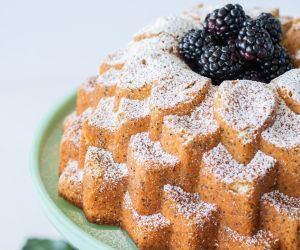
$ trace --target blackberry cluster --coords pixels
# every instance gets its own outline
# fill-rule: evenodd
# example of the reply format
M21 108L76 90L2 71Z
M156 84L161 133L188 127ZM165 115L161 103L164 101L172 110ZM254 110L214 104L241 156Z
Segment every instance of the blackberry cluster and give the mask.
M266 30L269 34L270 35L272 40L275 44L280 42L282 38L282 30L280 21L270 13L262 13L258 16L257 20L260 24L260 26Z
M220 84L223 80L244 79L265 82L269 82L276 77L293 68L292 62L287 50L281 46L282 33L280 21L275 17L268 13L261 13L255 20L246 15L242 7L238 4L227 4L223 8L217 9L207 15L203 25L203 29L195 30L191 30L185 34L179 45L180 53L196 72L204 76L210 77L216 85Z
M239 74L237 78L239 79L250 80L262 82L264 82L264 78L263 75L259 69L255 68L248 68L250 69L245 69Z
M273 57L268 60L263 61L260 65L260 68L263 73L264 71L265 80L268 82L280 75L292 69L293 67L288 51L284 48L277 44L275 47Z
M198 69L200 74L212 78L217 85L224 80L229 78L233 79L235 77L236 73L242 71L242 62L241 58L239 54L236 50L234 45L234 41L230 41L228 45L217 45L213 44L213 45L206 48L201 55L197 61L198 65Z
M259 60L272 57L274 50L274 46L271 37L267 31L260 26L259 22L250 19L245 21L242 28L239 32L236 42L237 48L239 49L240 53L244 59L248 61Z
M182 39L181 43L179 44L179 48L185 59L189 61L191 61L195 60L200 57L202 53L208 45L208 47L209 47L213 45L213 41L212 37L208 34L207 34L202 30L197 30L193 29L188 32L185 35Z
M247 19L244 11L241 5L237 4L233 5L231 4L227 4L222 8L214 10L214 11L206 16L204 24L204 29L210 34L215 35L218 39L222 39L227 40L228 38L235 37L238 33L241 27L243 22Z

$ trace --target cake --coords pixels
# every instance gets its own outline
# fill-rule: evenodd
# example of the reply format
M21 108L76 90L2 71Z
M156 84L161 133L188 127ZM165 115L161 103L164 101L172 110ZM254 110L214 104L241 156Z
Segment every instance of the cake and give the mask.
M59 180L58 187L60 196L83 210L88 221L95 224L121 226L133 240L139 249L246 249L264 250L271 249L300 250L300 74L299 63L300 39L299 20L279 15L278 9L265 10L258 8L244 12L240 5L227 5L221 8L211 7L200 4L180 15L157 18L155 22L139 31L125 48L109 54L100 65L98 75L88 78L78 89L76 110L65 118L60 148ZM253 38L262 46L259 50L251 43ZM236 43L231 41L236 36Z

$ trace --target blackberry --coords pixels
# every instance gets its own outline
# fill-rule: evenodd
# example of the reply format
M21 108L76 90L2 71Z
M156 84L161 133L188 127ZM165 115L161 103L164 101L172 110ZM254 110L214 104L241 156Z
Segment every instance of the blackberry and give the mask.
M272 14L268 13L262 13L258 16L257 20L260 22L261 27L263 27L270 35L273 41L273 43L278 43L281 41L282 35L282 29L281 24L278 18L274 17Z
M260 68L267 82L269 82L273 79L279 76L293 68L292 61L288 52L286 49L279 45L275 45L275 49L274 52L273 57L268 60L265 61L260 64Z
M245 69L239 74L238 79L247 80L251 80L256 81L263 82L265 81L263 75L259 70L260 69L253 68L249 68L251 69Z
M200 57L203 50L207 45L212 44L212 37L208 34L206 33L202 30L197 30L193 29L188 32L185 35L181 40L179 44L179 48L180 52L183 56L183 57L189 61L191 61L195 60Z
M242 26L243 22L247 19L244 11L241 5L237 4L233 5L234 4L227 4L222 8L214 10L214 11L206 16L204 24L204 29L210 34L221 39L221 40L225 40L229 38L235 38L239 31Z
M244 22L243 27L240 31L238 35L237 42L237 46L243 58L248 61L252 61L256 60L256 61L272 57L274 50L273 42L269 34L265 29L261 27L260 22L253 20L248 20Z
M207 48L202 54L198 62L198 66L197 70L201 75L206 76L212 78L214 84L218 84L226 79L234 79L242 68L243 63L242 62L239 54L236 50L235 46L234 41L229 41L227 45L223 46L219 45L213 45Z

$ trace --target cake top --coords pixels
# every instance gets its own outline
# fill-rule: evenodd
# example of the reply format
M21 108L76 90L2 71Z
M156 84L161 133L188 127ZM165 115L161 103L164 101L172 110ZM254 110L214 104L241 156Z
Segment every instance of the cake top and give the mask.
M127 54L128 56L128 51L125 49L119 49L112 53L108 54L106 58L104 59L102 63L104 64L111 65L117 65L124 64L126 60Z
M82 182L84 174L84 172L83 170L78 168L78 161L74 160L69 160L66 167L65 171L62 174L62 178L66 178L67 179L71 182Z
M142 88L147 85L151 85L156 83L160 79L164 78L171 75L175 72L182 69L187 67L179 58L171 54L163 53L143 53L143 51L139 51L138 53L131 57L129 59L125 65L121 73L120 80L117 86L122 89L137 89Z
M166 33L161 33L161 34L145 39L142 40L137 42L135 41L130 42L128 46L129 54L133 55L138 54L147 54L163 52L176 53L178 52L178 41L175 37L170 34Z
M273 84L274 82L276 84L278 88L285 88L289 93L290 97L292 97L296 102L300 103L300 70L298 69L294 69L287 72L273 80Z
M158 230L158 229L163 227L168 226L171 224L169 220L166 218L160 213L153 214L149 215L142 215L138 214L136 210L132 208L132 202L130 196L128 192L126 192L124 198L124 205L127 209L131 210L131 212L134 217L134 218L139 226L147 227L149 231L150 230Z
M218 89L217 95L218 103L215 107L215 110L221 117L224 122L237 131L240 138L246 143L253 140L257 134L257 133L271 117L277 104L277 101L273 91L264 85L258 82L245 80L241 80L237 81L224 81Z
M266 129L262 134L262 138L272 144L277 146L281 148L289 149L300 145L300 115L298 115L289 109L283 101L280 101L279 106L276 111L276 117L273 125Z
M96 78L96 83L105 86L111 86L117 83L119 79L120 70L117 70L113 68L110 68L104 73L100 75Z
M80 87L82 89L84 89L84 91L90 93L94 91L97 84L97 78L99 77L95 76L91 76L93 77L88 77L85 81Z
M161 80L159 85L155 86L152 91L151 98L151 107L157 107L163 109L167 109L186 102L191 101L191 97L196 96L196 93L202 92L210 83L209 79L201 76L189 70L183 69L179 71L175 72L171 75Z
M142 163L145 168L155 168L164 167L173 168L179 164L179 160L177 157L167 153L162 149L160 142L150 140L149 133L145 132L132 136L131 138L129 147L132 149L135 159Z
M117 125L118 125L117 118L117 114L113 111L114 109L115 97L107 97L101 99L95 111L92 115L88 120L88 123L93 126L100 128L105 128L113 132L116 131Z
M136 100L124 98L122 98L120 102L120 105L117 113L119 121L124 119L129 120L141 119L146 117L150 115L150 110L149 101L148 99L140 100Z
M277 245L279 241L278 238L277 240L276 238L274 243L274 237L271 232L263 230L260 230L252 237L243 236L239 234L235 231L229 228L230 227L225 227L224 230L228 236L243 243L247 246L252 246L261 245L259 244L265 245L266 249L273 249L268 247L270 247L270 243L273 242L273 244Z
M82 132L82 126L84 121L90 117L93 111L92 108L87 108L82 114L78 116L70 116L68 121L66 121L64 125L65 129L62 139L62 141L66 141L68 140L72 141L75 145L79 145L80 143L81 136Z
M196 24L191 21L181 17L177 16L168 16L166 17L161 17L157 19L154 23L147 26L140 31L136 34L134 40L138 40L142 37L149 37L156 36L162 33L166 33L172 35L176 38L181 38L186 32L186 31L191 29L196 28Z
M214 117L213 110L213 106L214 96L218 88L214 86L210 89L205 98L200 105L196 107L194 111L189 115L180 116L178 115L169 115L164 118L164 122L173 133L180 134L187 140L191 139L190 137L194 138L196 136L204 136L212 133L216 131L219 127L218 123Z
M241 164L234 160L231 155L221 143L210 151L204 154L203 159L204 164L205 162L205 169L214 173L215 178L227 184L236 183L253 183L258 181L266 175L276 164L276 160L260 151L257 152L254 157L248 165Z
M103 177L105 181L111 184L113 184L117 183L122 180L122 179L128 175L128 170L126 165L124 164L120 164L115 162L113 158L112 153L106 150L92 146L90 146L87 151L86 156L86 164L96 164L96 167L90 168L86 168L90 173L92 175L96 177Z
M277 190L274 191L269 193L264 194L262 198L263 201L266 202L274 207L278 212L282 212L283 211L286 213L291 217L295 218L300 219L300 198L291 197L286 195L282 193Z
M168 193L168 194L175 202L174 206L177 213L183 215L186 219L192 223L197 223L199 227L201 224L206 222L205 218L209 218L212 212L216 212L217 208L216 206L202 201L197 193L189 193L185 192L182 188L168 184L164 186L164 192Z

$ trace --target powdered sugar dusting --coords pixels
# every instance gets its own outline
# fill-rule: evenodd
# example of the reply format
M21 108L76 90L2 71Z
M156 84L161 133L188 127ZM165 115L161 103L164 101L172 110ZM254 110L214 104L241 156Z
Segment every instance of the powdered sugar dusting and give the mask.
M101 99L96 109L88 121L89 125L94 126L98 128L104 128L113 132L116 131L117 125L118 125L116 112L115 114L114 109L115 97L107 97Z
M109 183L119 183L117 182L124 180L122 179L128 175L128 170L126 165L124 164L120 164L115 162L113 158L112 153L106 150L92 146L90 146L87 151L86 156L85 168L91 175L95 176L99 176L103 175L104 180ZM91 164L98 166L98 168L87 168Z
M300 144L300 116L295 113L288 108L283 101L281 101L277 110L276 111L276 117L273 125L266 130L262 133L262 138L268 142L278 147L287 149L299 146Z
M139 215L136 210L132 210L133 216L136 218L137 222L138 225L145 226L151 228L152 230L156 230L170 225L170 223L168 219L164 217L161 213L158 213L150 215Z
M128 49L129 55L144 54L152 52L153 53L167 52L172 53L177 53L178 51L178 47L179 43L178 40L171 35L169 34L163 33L156 36L152 37L148 39L144 39L139 41L133 41L129 43Z
M275 83L277 86L277 88L281 88L286 89L289 93L291 98L296 101L300 106L300 69L293 69L276 78L271 82Z
M201 201L199 194L195 193L188 193L184 191L181 187L173 186L168 184L164 186L164 192L176 203L174 204L176 212L184 216L188 220L190 220L190 223L197 223L198 226L201 226L210 217L212 212L216 212L218 208L214 205Z
M189 115L180 116L176 115L172 115L164 117L164 123L173 133L180 134L187 140L196 136L201 136L209 134L216 132L219 128L218 124L214 117L213 110L213 103L214 95L217 89L215 86L210 89L203 102Z
M135 39L137 37L144 36L149 37L161 34L162 33L166 33L172 35L176 38L180 38L189 30L197 27L195 23L187 19L177 16L168 16L166 17L161 17L157 19L154 23L147 26L135 35Z
M153 87L151 95L151 108L157 107L163 109L173 108L177 105L184 103L193 101L195 97L210 85L210 80L190 70L182 69L174 73L169 77L160 80L158 85Z
M85 92L89 92L89 93L94 91L97 84L97 76L91 76L93 77L88 77L85 81L80 87L81 90L82 88Z
M119 122L121 122L125 120L131 120L142 119L150 116L150 112L149 101L148 99L142 100L134 100L125 98L121 98L120 104L118 112L118 118Z
M152 85L156 83L160 79L170 75L175 72L183 68L187 68L187 65L182 62L177 56L167 53L151 53L151 51L146 51L144 54L142 49L139 53L131 55L124 67L120 78L120 82L118 83L118 87L122 89L137 89L142 88L148 85Z
M67 141L72 141L74 144L79 146L82 132L82 128L84 121L88 119L91 115L93 111L92 112L92 108L87 108L82 114L78 116L74 115L75 116L70 117L70 120L68 120L68 124L65 124L65 129L64 133L62 137L62 142Z
M156 230L170 225L171 224L169 220L166 218L160 213L158 213L150 215L140 215L132 206L132 202L130 196L128 192L127 191L124 197L124 204L125 208L131 210L131 212L137 224L137 226L147 227L147 230Z
M280 213L285 212L283 213L287 213L290 217L295 218L300 220L300 198L292 197L286 195L282 193L277 190L264 194L262 197L262 201L267 203L272 206Z
M159 168L164 167L173 168L179 164L179 159L176 157L167 153L163 150L159 141L151 141L149 137L149 133L147 132L137 134L131 138L129 146L134 154L134 158L140 162L143 163L145 168Z
M74 160L69 160L65 168L60 177L60 182L68 180L66 181L74 183L79 183L79 185L82 183L84 172L83 170L78 168L78 161Z
M120 65L125 63L126 61L127 53L127 49L121 49L109 54L108 54L106 58L104 59L102 63L104 64L111 65Z
M235 231L231 229L228 227L224 227L223 230L224 230L226 235L236 241L242 242L247 246L252 246L263 245L265 248L262 249L271 249L270 247L270 243L271 244L277 245L279 240L275 238L274 237L269 231L261 230L258 231L255 235L251 237L247 236L243 236L239 234Z
M210 151L204 154L203 159L205 166L205 171L209 171L213 174L215 178L227 184L236 183L251 183L258 181L265 176L275 167L276 161L275 159L271 157L266 155L262 152L258 150L254 157L248 165L241 164L234 160L231 155L221 143Z
M104 73L98 76L95 81L96 81L97 84L101 84L108 87L115 85L118 81L120 74L120 70L117 70L113 68L110 68Z
M197 26L202 24L204 21L207 15L217 8L222 7L224 6L222 4L214 5L205 4L205 5L200 3L189 9L183 12L183 17L187 18L195 22Z
M72 123L76 120L77 116L76 111L73 111L72 113L66 116L63 122L63 130L65 131L68 127L72 125Z
M256 137L258 130L262 128L266 121L272 119L272 114L276 108L277 104L276 97L271 89L267 88L264 84L257 82L245 80L240 80L238 81L224 81L220 86L216 95L219 105L215 105L215 110L222 119L225 122L236 130L239 136L245 144L251 142Z

